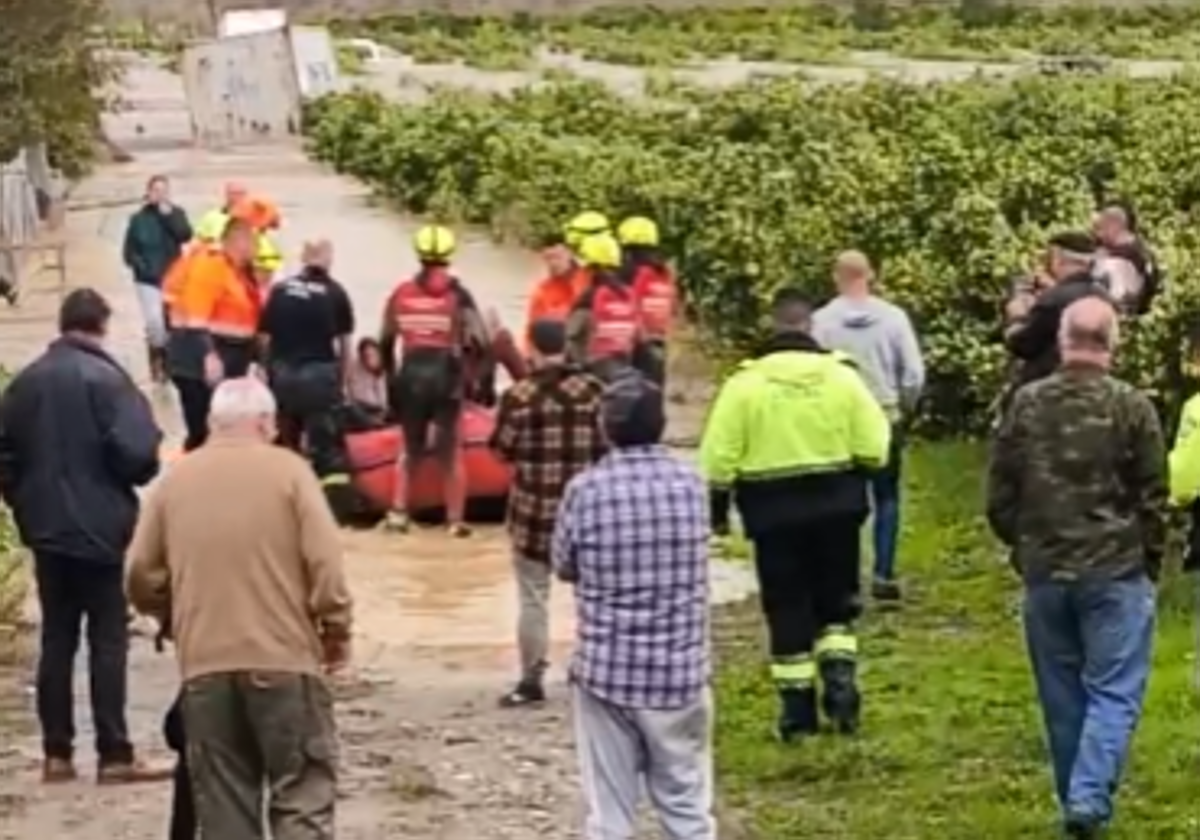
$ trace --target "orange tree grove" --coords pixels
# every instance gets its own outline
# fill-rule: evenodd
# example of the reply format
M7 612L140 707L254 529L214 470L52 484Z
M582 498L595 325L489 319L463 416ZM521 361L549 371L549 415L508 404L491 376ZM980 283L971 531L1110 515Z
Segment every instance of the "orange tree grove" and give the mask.
M1132 200L1170 281L1152 312L1131 325L1121 355L1121 370L1170 408L1183 394L1180 353L1200 301L1200 236L1194 215L1200 204L1200 76L1142 80L1103 76L1076 79L1032 77L1003 82L982 80L924 86L878 81L859 86L814 86L801 79L758 80L720 91L660 83L635 102L596 83L569 79L501 95L438 88L421 104L391 104L377 94L358 90L313 102L305 118L310 154L366 182L410 212L490 227L497 235L531 241L585 208L658 218L694 317L728 354L743 351L761 334L765 302L780 285L799 284L818 296L828 295L830 264L839 249L864 249L878 264L884 293L909 309L921 333L932 377L923 421L931 431L978 432L1004 377L1005 355L998 341L1002 302L1012 273L1028 269L1049 233L1087 225L1098 190Z

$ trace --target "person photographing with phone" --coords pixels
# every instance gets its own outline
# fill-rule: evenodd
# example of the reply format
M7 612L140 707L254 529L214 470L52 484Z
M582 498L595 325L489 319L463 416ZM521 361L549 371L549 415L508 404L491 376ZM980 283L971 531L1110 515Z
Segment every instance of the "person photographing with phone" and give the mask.
M168 271L192 237L193 230L183 209L173 204L170 198L168 178L157 174L148 181L143 204L129 219L123 246L123 260L132 273L138 300L145 324L148 364L152 380L157 383L166 382L166 365L165 350L168 338L163 297L163 281Z
M331 693L324 679L349 665L351 637L351 605L337 526L314 473L300 455L273 444L277 406L268 386L254 376L225 380L214 390L209 420L211 437L206 445L178 463L149 494L129 553L128 594L135 609L170 626L184 684L179 719L186 748L200 834L210 838L262 836L263 813L276 840L333 840L336 791L336 744Z

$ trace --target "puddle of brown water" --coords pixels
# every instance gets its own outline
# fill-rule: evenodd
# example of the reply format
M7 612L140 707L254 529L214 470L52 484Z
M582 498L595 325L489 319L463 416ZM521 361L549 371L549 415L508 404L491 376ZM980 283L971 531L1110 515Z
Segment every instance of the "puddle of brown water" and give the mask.
M412 650L428 649L432 656L445 660L503 665L513 664L518 608L508 539L501 528L480 528L471 540L454 540L439 529L432 528L403 535L374 532L346 532L348 573L358 606L358 633L369 646L400 647ZM568 587L555 586L551 604L551 640L561 651L572 637L572 608Z

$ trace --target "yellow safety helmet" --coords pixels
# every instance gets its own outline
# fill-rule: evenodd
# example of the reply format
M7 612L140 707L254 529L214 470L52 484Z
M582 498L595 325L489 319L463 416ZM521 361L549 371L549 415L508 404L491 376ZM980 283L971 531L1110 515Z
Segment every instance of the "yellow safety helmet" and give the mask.
M577 248L577 254L580 261L587 267L616 269L622 266L622 252L619 242L611 233L605 232L588 236L582 239Z
M256 249L253 264L256 269L273 273L281 268L283 263L283 255L267 235L260 234L257 236Z
M413 238L413 247L419 258L426 262L444 262L452 256L456 249L456 240L452 231L444 226L436 225L429 225L418 230Z
M205 213L198 221L194 230L194 234L198 239L209 242L215 242L221 239L230 220L229 215L220 210L212 210Z
M594 211L585 211L572 218L564 227L564 237L567 245L574 249L578 247L581 242L585 237L598 234L611 232L611 225L609 220L604 214Z
M656 247L660 244L660 239L658 226L651 218L636 216L625 219L619 226L617 232L618 240L622 246Z

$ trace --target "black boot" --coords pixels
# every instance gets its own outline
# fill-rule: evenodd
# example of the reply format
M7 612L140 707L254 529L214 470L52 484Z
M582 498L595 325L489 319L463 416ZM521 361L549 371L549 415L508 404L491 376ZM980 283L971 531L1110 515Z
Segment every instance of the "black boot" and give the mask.
M877 604L898 605L902 599L902 592L898 583L893 579L888 579L876 578L872 584L872 598Z
M781 713L778 725L778 737L785 743L792 743L817 734L819 730L816 690L812 688L801 689L793 688L784 688L779 690L781 705Z
M1102 825L1094 821L1077 817L1068 817L1064 824L1064 835L1071 840L1098 840L1102 837L1103 831Z
M540 705L546 701L546 694L541 680L527 677L521 680L513 691L501 697L499 704L501 708L516 708L534 705Z
M822 710L837 732L841 734L853 734L858 730L861 705L861 699L856 680L856 663L846 659L829 659L819 663L819 672L823 685Z

